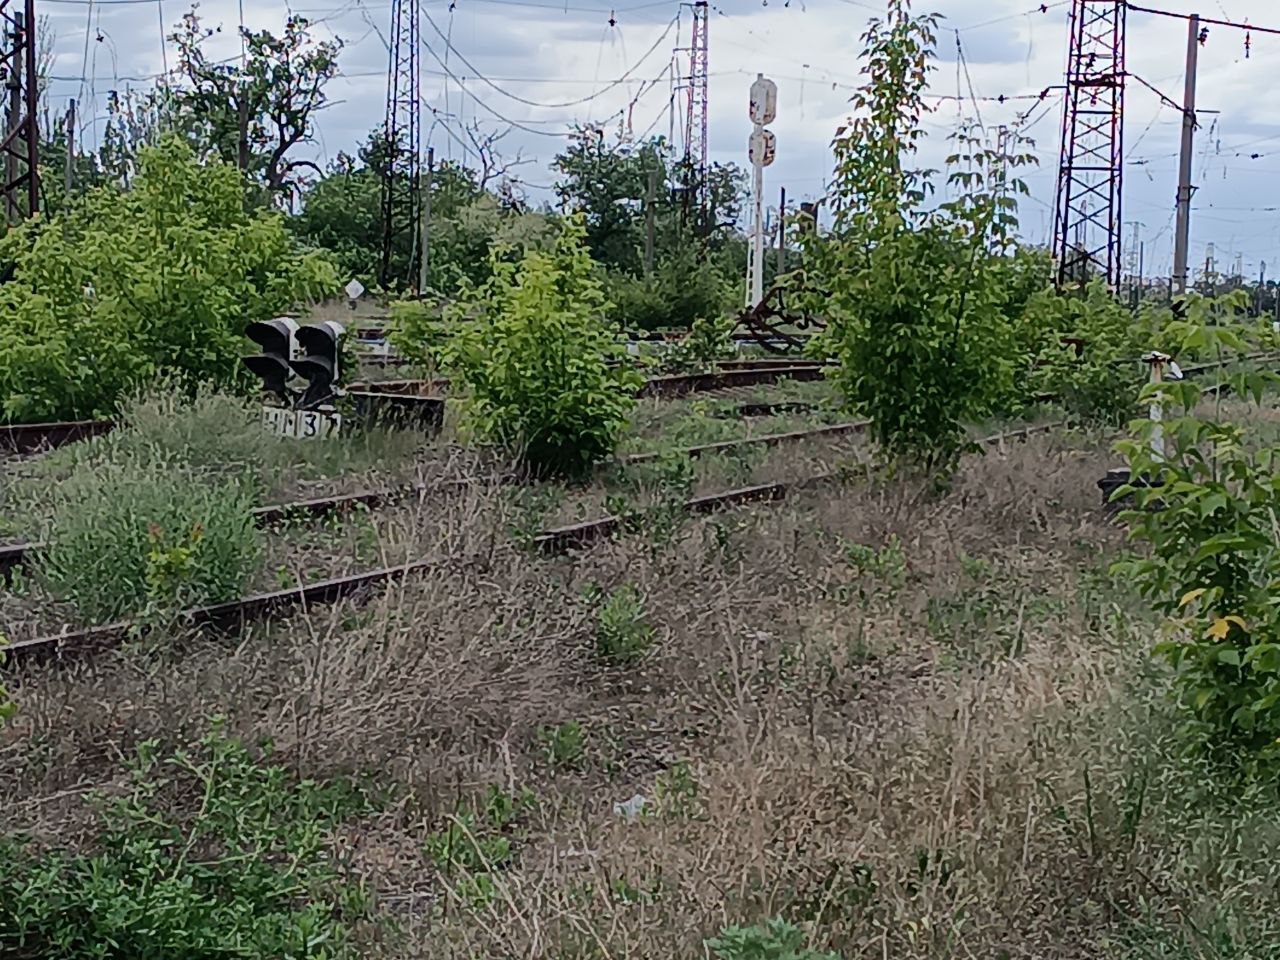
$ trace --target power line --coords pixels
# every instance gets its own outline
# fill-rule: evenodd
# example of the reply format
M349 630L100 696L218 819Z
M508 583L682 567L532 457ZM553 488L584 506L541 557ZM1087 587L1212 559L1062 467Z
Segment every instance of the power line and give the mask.
M1237 22L1200 16L1198 19L1201 24L1209 24L1265 34L1280 36L1280 28L1272 28ZM1137 12L1183 20L1190 20L1192 15L1145 7L1126 2L1125 6L1130 10Z
M458 76L448 69L445 63L430 46L423 44L423 48L440 66L444 71L446 76L459 84L460 90L487 112L503 123L529 133L556 138L567 136L568 132L555 133L529 126L525 123L508 118L496 110L472 91L468 89ZM542 121L546 122L560 122L558 121Z
M499 93L517 102L537 108L558 109L581 105L601 96L630 79L632 75L658 48L663 41L667 38L678 21L678 15L669 22L666 28L649 49L620 77L608 83L600 89L584 97L562 102L550 103L535 101L507 91L473 65L438 27L424 9L422 15L435 32L444 40L446 45L471 72L474 76Z

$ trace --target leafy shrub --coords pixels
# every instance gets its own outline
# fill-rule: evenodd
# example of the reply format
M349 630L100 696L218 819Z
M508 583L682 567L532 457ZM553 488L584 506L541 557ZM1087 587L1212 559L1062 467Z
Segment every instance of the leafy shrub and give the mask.
M538 727L537 736L549 765L557 769L572 769L577 767L581 762L585 752L585 735L581 724L576 721L569 721L550 727Z
M388 339L401 355L416 365L428 370L435 369L439 364L441 348L447 340L447 330L442 317L443 306L431 300L401 300L392 302L389 307L390 321Z
M872 436L891 457L946 474L966 445L964 424L989 414L1011 391L1018 358L1003 265L1014 244L1016 195L1027 190L1013 172L1034 159L1027 153L998 152L968 131L956 135L948 182L953 198L933 207L923 202L934 189L929 173L904 166L923 134L920 118L932 108L923 96L934 55L936 17L912 17L904 0L891 0L885 20L873 20L865 36L865 84L852 99L855 117L835 138L835 224L830 236L806 235L806 276L820 278L826 289L808 294L811 311L828 316L828 328L811 347L840 361L834 379L853 406L872 420Z
M1117 493L1134 496L1136 509L1124 513L1133 538L1150 546L1149 554L1118 567L1167 619L1168 639L1155 649L1177 669L1177 687L1194 718L1193 730L1219 757L1276 767L1280 754L1280 560L1274 530L1280 512L1280 447L1263 445L1241 424L1229 422L1219 412L1199 414L1205 392L1197 381L1165 381L1142 390L1143 403L1162 405L1163 421L1136 420L1130 437L1118 445L1136 482ZM1189 349L1244 355L1252 339L1248 327L1207 322L1212 307L1206 301L1193 301L1188 320L1171 325L1169 333ZM1263 389L1280 381L1271 371L1251 369L1224 377L1234 393L1260 401ZM1270 331L1259 330L1260 338L1271 339Z
M764 924L750 927L731 926L723 930L719 937L707 941L707 945L719 960L840 960L835 953L817 951L807 946L805 934L797 928L783 920L775 918Z
M596 615L596 651L599 656L607 660L630 661L640 658L649 648L653 640L653 629L646 621L646 609L643 597L635 587L629 584L621 586L604 597Z
M1122 424L1138 410L1137 398L1147 371L1139 359L1157 345L1157 331L1168 323L1167 309L1147 304L1138 315L1118 301L1102 281L1093 281L1077 295L1043 291L1029 301L1024 322L1044 332L1049 339L1038 352L1039 367L1033 374L1030 391L1055 396L1063 407L1085 421L1114 426ZM1062 341L1083 341L1078 351L1075 344Z
M634 276L622 270L611 270L606 277L606 291L611 304L609 315L617 325L627 330L687 329L696 318L717 317L733 306L733 290L709 259L696 256L697 243L691 243L656 263L652 277Z
M7 868L0 872L0 954L13 957L57 957L63 960L210 960L227 956L321 960L353 956L353 924L370 916L368 899L361 888L342 876L325 834L347 818L371 810L369 795L349 783L296 782L284 767L257 762L243 745L215 731L190 752L181 749L162 756L153 741L140 745L122 794L99 798L91 851L43 850L14 836L0 839L0 854Z
M641 381L638 374L625 365L625 354L604 317L607 306L594 265L582 244L583 228L577 218L566 221L552 253L529 251L517 264L494 255L492 278L480 287L467 290L459 302L447 312L446 322L459 330L441 349L445 364L471 391L467 401L468 421L479 436L514 448L536 475L579 476L614 449Z
M206 476L162 460L103 462L92 470L73 474L57 490L58 502L40 572L54 593L71 601L86 620L101 622L125 615L146 612L161 614L190 606L231 600L242 594L261 556L260 537L250 513L254 503L250 485L237 478Z
M224 386L249 382L239 366L245 324L277 315L303 298L323 296L337 289L337 274L324 255L299 253L278 212L246 212L241 176L234 167L215 161L203 163L177 138L141 151L141 170L127 192L111 186L94 189L64 215L30 221L10 231L0 243L0 258L12 268L12 279L0 286L0 420L23 421L82 418L112 414L117 402L137 386L168 372L186 388L207 380Z
M703 372L709 369L719 360L734 356L732 334L737 322L732 319L712 319L700 318L693 321L687 337L669 348L660 356L660 367L664 372L679 373Z

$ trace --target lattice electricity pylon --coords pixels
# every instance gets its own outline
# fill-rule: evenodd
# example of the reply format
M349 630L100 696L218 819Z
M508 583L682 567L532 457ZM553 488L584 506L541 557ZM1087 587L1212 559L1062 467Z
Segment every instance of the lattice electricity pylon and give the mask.
M39 203L38 134L38 94L35 44L36 40L34 0L0 0L0 26L3 30L0 51L0 72L7 94L4 134L0 147L4 159L3 182L6 214L10 223L17 222L37 212Z
M393 0L384 132L386 153L383 159L381 200L383 224L383 241L380 280L384 288L405 280L416 286L419 245L421 127L420 122L421 88L419 66L420 27L418 0ZM398 248L409 252L407 276L392 276L394 253Z
M1125 0L1074 0L1070 17L1070 45L1066 76L1066 93L1054 225L1054 244L1058 284L1081 282L1091 276L1102 275L1112 286L1118 286L1122 267L1121 249L1123 160L1123 114L1125 83Z
M693 18L689 57L690 67L688 81L684 167L689 181L686 185L685 199L695 213L692 219L699 233L705 236L711 227L710 192L708 188L709 158L709 68L708 64L709 44L708 40L709 8L708 0L695 0L691 5Z

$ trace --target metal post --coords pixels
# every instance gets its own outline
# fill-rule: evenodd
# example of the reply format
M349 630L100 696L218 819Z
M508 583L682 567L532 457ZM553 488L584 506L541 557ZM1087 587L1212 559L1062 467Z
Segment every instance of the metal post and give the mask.
M74 185L75 128L76 120L76 99L69 99L66 120L66 154L64 190L67 196L71 195Z
M10 71L6 79L8 94L6 117L6 134L9 139L20 137L22 120L22 76L18 62L22 56L23 32L23 15L17 12L14 16L14 28L8 40L10 44ZM19 160L17 152L11 151L6 154L5 178L7 184L15 184L19 177ZM23 216L16 191L10 190L6 197L8 221L18 222Z
M776 272L780 278L786 271L786 253L785 236L786 214L786 193L785 186L780 189L780 201L778 219L778 239Z
M431 198L434 162L434 147L428 147L421 194L421 212L420 241L421 253L419 265L418 288L419 295L426 296L428 289L428 275L430 240Z
M1158 462L1164 460L1166 451L1162 424L1163 416L1162 406L1159 402L1151 403L1149 416L1150 420L1156 424L1151 434L1151 449L1153 457ZM1154 351L1143 358L1150 366L1150 381L1153 385L1163 382L1164 365L1171 359L1167 355Z
M1188 38L1183 108L1183 116L1177 199L1173 283L1177 294L1185 294L1188 282L1188 262L1191 201L1194 189L1191 183L1196 115L1196 83L1200 28L1198 15L1191 15L1188 20Z
M763 298L764 219L763 190L764 166L760 158L756 158L753 168L753 189L754 211L751 257L751 282L748 306L758 305Z
M656 168L649 171L645 208L646 228L644 258L644 271L646 277L652 276L654 268L656 203L657 183L657 172Z

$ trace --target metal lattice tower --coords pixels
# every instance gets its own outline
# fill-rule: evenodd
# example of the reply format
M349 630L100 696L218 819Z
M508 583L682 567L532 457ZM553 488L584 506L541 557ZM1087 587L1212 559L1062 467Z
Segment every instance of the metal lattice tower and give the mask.
M10 224L37 213L39 203L38 134L38 102L34 0L0 0L0 25L3 29L0 51L0 73L7 91L6 118L0 149L4 159L4 191L6 214Z
M1081 282L1091 275L1100 275L1114 286L1118 286L1122 267L1121 256L1123 152L1123 116L1125 81L1125 0L1074 0L1070 16L1070 45L1066 76L1066 93L1054 224L1054 249L1059 284Z
M692 3L693 19L689 54L690 66L687 96L687 110L684 161L690 180L687 195L693 209L697 211L694 221L699 231L704 235L710 230L710 195L707 185L709 166L709 140L708 136L709 98L708 36L709 14L708 0L696 0Z
M420 117L421 87L419 67L420 26L418 0L393 0L384 134L386 155L383 159L382 194L383 241L380 280L385 288L399 281L417 282L416 264L420 255L418 239L421 196L421 130ZM407 276L392 276L394 250L406 246L411 252Z

